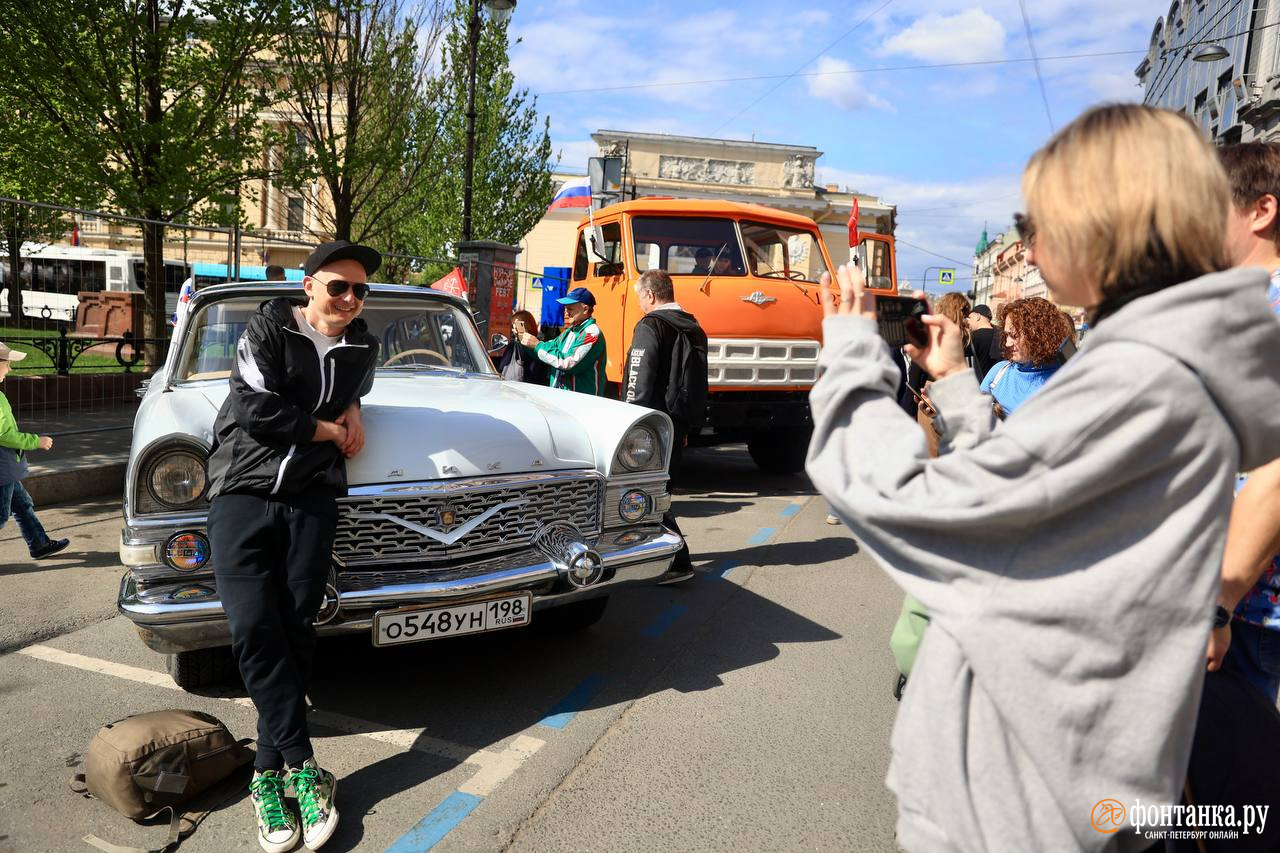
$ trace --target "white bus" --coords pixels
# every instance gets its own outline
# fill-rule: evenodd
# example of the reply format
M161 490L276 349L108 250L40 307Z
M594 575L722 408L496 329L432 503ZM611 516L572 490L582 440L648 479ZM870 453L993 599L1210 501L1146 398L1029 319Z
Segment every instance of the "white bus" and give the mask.
M23 245L21 263L22 308L24 316L75 322L79 292L118 291L141 292L145 277L143 255L126 251L59 245L27 243ZM172 312L182 283L190 274L190 266L181 262L165 260L166 311ZM0 250L0 317L9 317L8 295L10 262L7 252Z

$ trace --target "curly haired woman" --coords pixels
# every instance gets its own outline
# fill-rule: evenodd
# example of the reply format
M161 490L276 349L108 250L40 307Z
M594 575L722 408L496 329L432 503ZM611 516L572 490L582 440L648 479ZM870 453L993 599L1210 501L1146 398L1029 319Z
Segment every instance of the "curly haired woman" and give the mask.
M1038 296L1012 301L1005 310L1003 343L1007 359L994 365L981 382L980 390L994 398L1004 416L1010 414L1044 385L1061 365L1057 356L1066 334L1060 310L1047 300Z

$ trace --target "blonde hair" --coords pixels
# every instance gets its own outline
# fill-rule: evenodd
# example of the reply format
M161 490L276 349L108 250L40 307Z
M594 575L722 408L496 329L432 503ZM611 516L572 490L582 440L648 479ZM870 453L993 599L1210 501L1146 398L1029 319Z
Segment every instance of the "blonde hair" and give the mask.
M1129 299L1229 267L1224 248L1226 213L1231 196L1227 177L1211 147L1187 118L1171 111L1139 105L1121 104L1092 108L1053 136L1029 161L1021 182L1034 228L1036 245L1053 254L1069 273L1100 287L1107 314Z
M934 309L937 313L943 314L959 326L962 334L962 342L965 347L970 346L971 334L964 316L969 312L970 307L968 299L962 294L957 292L949 292L942 295L935 304Z

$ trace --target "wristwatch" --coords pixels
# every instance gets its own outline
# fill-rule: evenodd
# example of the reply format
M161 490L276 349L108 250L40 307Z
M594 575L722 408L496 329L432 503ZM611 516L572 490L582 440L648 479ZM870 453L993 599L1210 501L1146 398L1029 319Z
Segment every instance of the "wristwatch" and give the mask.
M1222 605L1218 604L1215 611L1213 625L1213 629L1219 629L1228 625L1231 620L1231 613Z

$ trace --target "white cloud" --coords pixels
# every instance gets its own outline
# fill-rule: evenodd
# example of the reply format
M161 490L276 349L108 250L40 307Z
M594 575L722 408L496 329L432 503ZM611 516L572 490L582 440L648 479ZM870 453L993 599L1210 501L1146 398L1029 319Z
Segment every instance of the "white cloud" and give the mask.
M982 9L974 8L951 15L927 14L884 42L880 52L911 56L927 62L955 62L976 61L1003 58L1006 29L1000 22Z
M812 70L818 76L805 77L808 92L811 96L850 111L871 108L893 111L893 106L866 87L864 80L860 80L851 64L842 60L824 56L820 58Z

